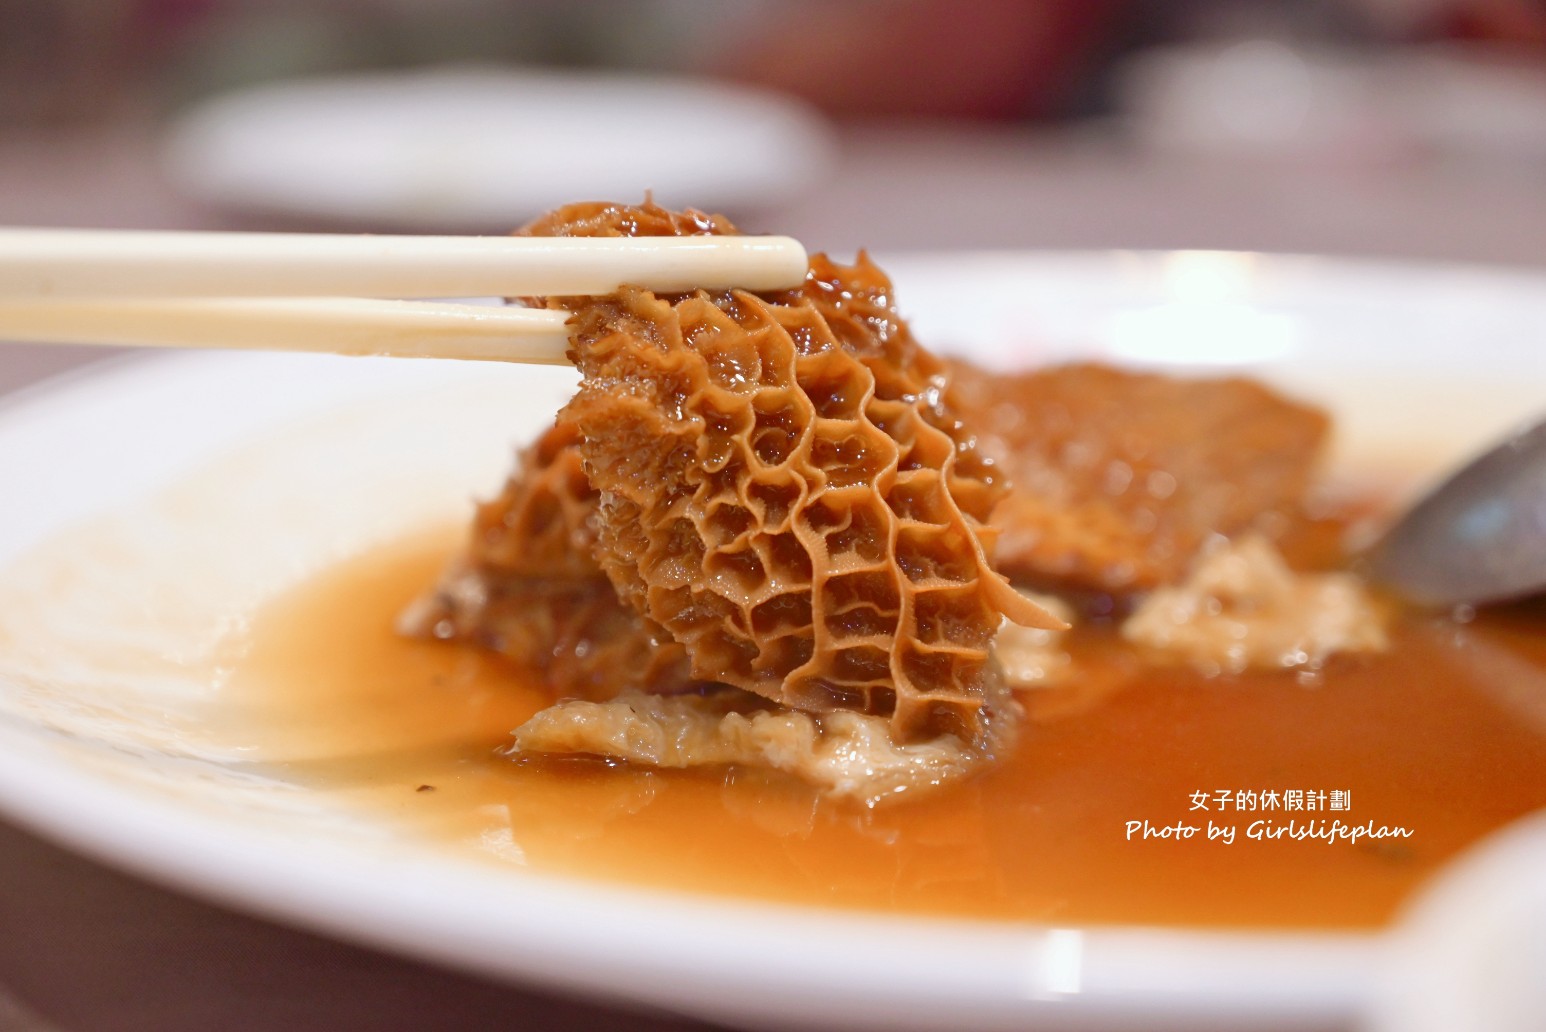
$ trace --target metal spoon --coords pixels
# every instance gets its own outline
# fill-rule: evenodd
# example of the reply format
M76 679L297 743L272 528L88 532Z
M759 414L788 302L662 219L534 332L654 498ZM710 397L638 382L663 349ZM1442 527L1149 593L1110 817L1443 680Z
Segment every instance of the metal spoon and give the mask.
M1418 503L1387 532L1366 559L1371 576L1419 603L1438 606L1491 603L1518 599L1546 591L1546 421L1517 433L1463 467Z

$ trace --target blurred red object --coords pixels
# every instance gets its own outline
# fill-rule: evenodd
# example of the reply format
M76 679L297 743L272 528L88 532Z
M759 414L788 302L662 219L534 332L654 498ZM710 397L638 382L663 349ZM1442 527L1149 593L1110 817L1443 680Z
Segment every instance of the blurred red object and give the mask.
M1451 38L1509 45L1513 47L1538 51L1546 50L1546 5L1537 0L1459 0L1441 21L1443 34Z
M1124 0L985 0L968 4L953 0L867 0L838 4L796 0L747 26L728 53L717 54L704 71L794 94L837 116L908 116L995 119L1042 117L1059 112L1101 51L1117 15L1129 6Z

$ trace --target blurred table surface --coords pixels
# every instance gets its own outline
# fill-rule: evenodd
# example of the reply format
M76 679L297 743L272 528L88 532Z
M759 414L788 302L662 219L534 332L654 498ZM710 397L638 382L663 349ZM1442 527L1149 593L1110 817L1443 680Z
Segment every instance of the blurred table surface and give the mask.
M878 252L972 248L1221 248L1346 254L1546 266L1546 197L1537 171L1434 163L1381 167L1329 167L1145 153L1100 133L935 126L867 128L846 132L835 172L818 190L777 208L741 214L748 229L776 229L843 256L864 245ZM621 1012L494 984L271 924L169 892L61 850L0 822L0 988L0 1030L52 1029L64 1032L352 1030L512 1028L682 1030L704 1027L683 1019ZM68 132L0 135L0 224L191 228L304 228L202 209L178 197L156 172L153 131L133 124ZM0 394L101 357L102 350L0 344Z

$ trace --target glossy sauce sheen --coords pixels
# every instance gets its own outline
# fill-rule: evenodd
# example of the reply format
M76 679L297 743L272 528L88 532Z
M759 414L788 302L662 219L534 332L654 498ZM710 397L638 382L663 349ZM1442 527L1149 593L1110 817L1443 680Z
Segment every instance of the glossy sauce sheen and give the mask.
M454 532L400 542L329 570L260 612L232 684L262 728L264 750L291 777L388 813L410 833L504 863L628 883L826 906L1033 921L1359 929L1383 924L1436 866L1491 830L1546 801L1546 610L1505 612L1467 624L1417 617L1396 627L1394 649L1379 657L1337 660L1309 684L1286 674L1207 679L1182 671L1137 672L1135 660L1101 628L1081 632L1071 647L1088 672L1077 687L1026 694L1030 718L1015 754L991 772L919 800L873 810L821 802L801 784L753 772L650 772L576 761L523 766L497 754L509 731L547 701L540 688L499 658L464 646L405 640L392 632L395 617L435 576L458 542ZM1348 842L1246 840L1251 822L1290 820L1408 827L1410 838ZM1215 791L1349 792L1346 812L1219 811ZM1189 823L1203 828L1190 840L1126 838L1127 822L1147 820L1153 828ZM1233 845L1205 839L1208 819L1238 828ZM1193 810L1193 793L1208 793L1209 811Z

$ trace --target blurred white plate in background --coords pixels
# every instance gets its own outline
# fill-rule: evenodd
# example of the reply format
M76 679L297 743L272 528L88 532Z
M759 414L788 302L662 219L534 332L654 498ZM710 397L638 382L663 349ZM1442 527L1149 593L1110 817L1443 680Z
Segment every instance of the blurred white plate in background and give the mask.
M243 210L405 228L472 231L511 228L554 206L577 199L638 200L650 189L663 204L733 211L776 204L812 183L829 165L832 143L822 118L793 99L705 80L554 71L463 68L297 80L256 87L203 102L175 122L163 150L167 173L178 187L202 202Z

